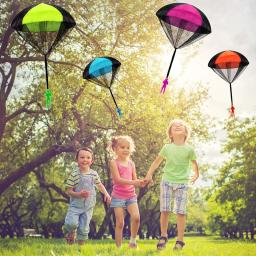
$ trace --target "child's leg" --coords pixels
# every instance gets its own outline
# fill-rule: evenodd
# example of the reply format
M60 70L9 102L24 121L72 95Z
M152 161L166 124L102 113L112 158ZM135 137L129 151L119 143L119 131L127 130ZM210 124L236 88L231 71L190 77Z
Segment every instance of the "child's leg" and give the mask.
M115 238L116 246L119 247L121 246L122 242L122 236L124 224L124 212L123 208L114 208L115 217L116 221L115 232Z
M177 214L177 225L178 233L177 240L179 241L183 241L185 228L186 219L186 215L184 214Z
M162 211L160 217L160 222L161 236L166 237L167 237L167 233L169 218L169 212L167 211Z
M161 234L160 239L157 245L157 249L161 249L165 248L166 244L168 240L168 234L167 234L169 218L169 213L171 210L171 201L170 203L172 196L172 189L171 184L168 183L170 182L162 181L160 184L160 213L161 211L160 220L160 224Z
M75 240L76 230L78 226L78 221L80 212L75 209L76 208L70 207L68 211L66 216L64 226L63 224L63 229L64 235L66 239L68 244L70 244L74 243Z
M160 220L161 236L167 238L167 233L169 218L169 213L171 210L171 199L173 195L173 192L172 187L168 182L164 181L163 180L160 184L160 213L161 211Z
M79 245L83 245L88 238L89 229L89 225L92 217L93 212L93 208L91 208L79 216L79 222L77 232L77 237L78 243Z
M140 215L137 203L134 203L127 206L127 209L130 215L131 221L131 242L132 244L136 244L136 238L140 223Z
M180 249L186 244L183 242L184 236L185 227L186 221L186 212L187 196L188 186L185 184L181 184L175 189L174 196L174 208L173 212L176 213L177 219L177 224L178 234L176 243L174 247L175 251L176 249Z

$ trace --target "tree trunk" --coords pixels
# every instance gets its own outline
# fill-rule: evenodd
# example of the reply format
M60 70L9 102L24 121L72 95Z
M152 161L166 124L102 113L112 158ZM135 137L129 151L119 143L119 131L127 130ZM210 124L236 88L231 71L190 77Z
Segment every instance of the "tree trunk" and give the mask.
M254 227L252 224L250 227L250 239L253 240L254 240L255 230L254 232Z
M108 228L109 226L109 232L111 235L113 240L114 238L115 240L115 231L114 227L113 222L111 219L109 222Z
M110 207L106 212L105 216L101 225L95 237L97 238L95 239L101 239L106 231L107 225L108 227L111 220L111 213L112 211Z
M249 239L248 230L246 228L246 239Z
M95 239L97 234L96 229L96 225L95 221L91 220L90 225L90 231L88 235L90 239Z

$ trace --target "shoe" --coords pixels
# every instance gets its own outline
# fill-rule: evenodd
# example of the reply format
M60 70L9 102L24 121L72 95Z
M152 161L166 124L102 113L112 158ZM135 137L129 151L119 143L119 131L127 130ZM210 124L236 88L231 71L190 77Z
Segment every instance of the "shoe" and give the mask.
M177 240L173 248L173 250L181 250L185 245L186 244L182 241Z
M167 241L168 243L168 238L163 236L162 235L159 239L159 241L157 245L157 249L160 250L166 247ZM160 240L164 240L164 242L160 242Z
M75 240L76 231L72 231L72 232L66 234L65 237L66 240L69 245L70 245L74 244Z
M136 249L138 248L137 243L131 243L130 241L129 246L129 248Z

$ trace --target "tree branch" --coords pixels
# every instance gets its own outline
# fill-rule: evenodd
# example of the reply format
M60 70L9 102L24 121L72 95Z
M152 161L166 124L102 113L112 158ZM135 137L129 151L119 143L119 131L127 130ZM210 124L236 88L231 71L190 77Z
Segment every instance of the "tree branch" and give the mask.
M45 188L50 196L51 202L63 202L68 203L69 199L69 196L60 188L54 183L47 183L45 180L45 176L44 178L43 172L40 172L36 171L34 172L39 182L40 187ZM51 192L50 189L52 189L56 192L64 198L57 199L55 197L54 199Z
M12 185L12 183L17 182L15 181L19 180L32 171L36 168L47 162L54 157L64 152L73 152L74 148L71 146L63 146L53 145L53 146L47 149L46 151L39 155L34 159L15 170L10 172L10 174L5 178L0 181L0 195Z
M36 102L37 101L33 100L29 102L19 109L13 112L13 113L6 117L6 123L8 122L12 119L14 119L14 118L22 113L33 114L40 114L47 113L47 111L45 110L37 111L31 110L27 108L26 107Z
M17 65L18 65L24 62L37 61L44 61L44 57L37 56L37 57L28 56L24 57L17 57L15 58L7 56L3 58L0 58L0 65L1 63L5 63L7 62L12 64L17 63ZM73 63L71 63L63 61L56 61L48 59L48 62L53 62L51 63L66 65L71 66L83 71L83 68Z

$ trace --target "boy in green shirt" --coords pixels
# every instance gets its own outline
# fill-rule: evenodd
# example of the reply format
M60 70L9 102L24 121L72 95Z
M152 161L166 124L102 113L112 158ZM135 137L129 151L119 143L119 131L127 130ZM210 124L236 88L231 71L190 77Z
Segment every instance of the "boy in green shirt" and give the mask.
M160 186L160 222L161 234L160 239L157 245L158 250L165 247L168 240L167 235L168 222L169 212L171 212L171 199L174 200L173 212L177 215L177 224L178 234L176 242L173 249L176 250L181 249L185 244L183 241L185 228L186 216L187 193L190 171L190 163L194 171L194 175L191 180L192 184L198 179L199 175L198 167L195 153L192 147L186 144L186 142L189 136L189 127L183 120L172 120L167 130L167 133L170 143L163 146L159 154L150 167L144 180L145 183L149 183L153 181L152 176L163 160L165 160L165 165L163 169L163 174Z

